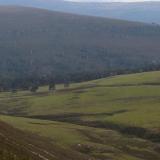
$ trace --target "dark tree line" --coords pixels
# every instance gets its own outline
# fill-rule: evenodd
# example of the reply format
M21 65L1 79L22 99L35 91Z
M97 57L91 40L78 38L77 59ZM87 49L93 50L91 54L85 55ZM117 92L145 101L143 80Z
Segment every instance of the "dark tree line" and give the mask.
M50 86L49 87L48 89L52 92L56 90L56 84L64 84L64 87L69 87L70 83L75 82L80 82L92 80L101 78L113 76L122 74L137 73L141 72L150 71L160 70L160 65L151 65L143 68L130 70L122 69L116 70L112 70L100 72L82 72L66 74L58 76L51 76L53 75L47 76L38 76L33 75L29 77L24 77L12 79L4 79L0 77L0 91L10 91L15 92L18 90L30 90L31 92L35 92L38 90L39 86L46 85Z

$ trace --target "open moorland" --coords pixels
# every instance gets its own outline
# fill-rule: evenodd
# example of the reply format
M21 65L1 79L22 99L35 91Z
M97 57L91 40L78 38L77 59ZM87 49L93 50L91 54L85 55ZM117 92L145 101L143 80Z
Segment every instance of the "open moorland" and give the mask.
M0 135L1 137L5 135L6 139L5 143L12 136L11 146L7 144L5 152L7 152L7 147L12 147L15 149L13 153L18 157L19 149L12 142L23 145L25 154L30 156L31 159L36 158L47 160L48 159L63 159L60 154L69 159L76 159L79 155L78 159L113 160L160 160L160 75L160 71L155 72L149 72L117 76L110 77L87 82L70 84L67 88L62 85L56 85L56 90L53 92L49 92L47 86L43 86L35 93L27 91L19 91L14 93L8 92L0 92L0 120L2 121L1 126L5 126L6 129L0 128ZM32 153L26 154L33 145L36 150ZM8 132L7 130L11 130L13 132ZM24 135L24 139L20 138ZM5 122L9 125L4 125ZM0 153L4 154L1 150ZM32 138L26 138L30 136Z

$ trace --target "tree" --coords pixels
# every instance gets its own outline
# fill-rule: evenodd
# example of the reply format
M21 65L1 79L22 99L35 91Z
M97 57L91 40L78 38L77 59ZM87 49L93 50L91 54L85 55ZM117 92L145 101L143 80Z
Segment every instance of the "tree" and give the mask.
M49 91L55 91L56 90L56 86L54 82L52 83L50 83L49 86Z
M40 87L38 85L34 85L30 87L30 91L35 93L38 89Z
M16 88L12 88L11 91L12 93L16 93L17 91L17 89Z
M70 85L69 81L65 81L64 84L64 88L68 88Z

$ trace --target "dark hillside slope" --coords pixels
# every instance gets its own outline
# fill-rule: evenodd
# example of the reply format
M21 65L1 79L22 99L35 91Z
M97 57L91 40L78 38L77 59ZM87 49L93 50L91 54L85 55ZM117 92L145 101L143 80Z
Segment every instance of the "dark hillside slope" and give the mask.
M157 1L153 2L154 1L146 2L148 1L140 2L129 3L125 2L126 3L120 2L110 2L106 3L102 2L95 3L97 2L89 2L87 3L82 1L78 3L77 2L62 0L0 0L0 5L18 5L34 7L43 8L56 11L61 11L66 12L79 14L96 16L113 18L124 19L132 21L138 21L150 23L156 23L160 24L160 2Z
M159 26L116 20L101 18L82 16L56 12L32 8L18 7L3 7L0 7L0 73L2 84L16 81L19 84L24 79L32 77L35 79L49 79L46 77L55 77L58 79L64 79L66 74L73 73L71 74L84 73L100 73L105 72L112 73L113 71L126 70L132 71L134 70L158 68L160 63L160 28ZM18 85L14 83L11 86Z

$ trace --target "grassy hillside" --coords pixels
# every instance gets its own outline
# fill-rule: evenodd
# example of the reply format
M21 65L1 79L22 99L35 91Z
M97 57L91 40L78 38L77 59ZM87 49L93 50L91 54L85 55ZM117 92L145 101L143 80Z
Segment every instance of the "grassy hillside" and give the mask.
M56 118L62 115L67 115L72 117L72 114L76 116L91 118L98 118L101 120L109 121L113 121L117 123L121 123L133 125L143 127L149 127L154 128L158 127L160 122L159 115L159 94L160 90L159 86L160 72L150 72L146 73L134 74L123 76L119 76L82 83L72 84L67 90L60 85L57 86L57 91L54 93L48 93L48 87L44 87L40 88L38 92L34 94L28 91L24 91L13 94L14 93L5 92L1 93L0 98L1 96L1 113L15 114L19 115L28 116L52 116ZM108 116L104 114L122 111L124 112L115 114L113 116Z
M83 155L86 158L90 158L104 160L104 159L121 160L159 160L160 156L159 152L160 134L160 86L159 82L160 78L160 71L155 72L149 72L137 74L133 74L122 76L118 76L80 83L71 84L70 88L65 88L61 85L56 85L57 89L55 93L50 93L46 86L40 88L37 93L31 93L27 91L21 91L16 93L4 92L0 94L0 111L1 113L0 120L4 121L11 125L24 131L31 132L47 138L51 138L54 143L60 145L60 146Z
M71 155L74 160L79 154L79 159L88 159L90 158L94 160L103 160L107 159L118 160L153 160L151 159L159 160L160 157L159 150L160 149L158 144L150 142L150 141L121 134L113 130L103 129L96 128L83 126L66 123L62 123L53 121L48 121L40 120L25 118L18 118L5 116L1 116L1 120L5 121L13 126L18 128L22 130L32 132L50 139L50 141L57 145L62 149L58 151L63 155L65 150L67 152L66 157ZM51 150L48 151L54 153L55 147ZM45 144L44 146L48 146L46 140L44 140ZM32 143L34 143L35 139L32 139Z
M25 86L25 82L39 81L44 82L53 78L59 81L64 79L71 74L71 79L78 79L83 76L87 79L87 75L94 74L94 79L99 74L107 74L130 71L155 69L159 68L160 60L159 62L160 54L159 56L160 49L159 45L160 37L160 26L150 25L140 23L136 23L125 21L75 15L44 10L32 8L18 7L8 7L0 6L0 56L2 57L0 60L0 80L1 85L6 87ZM77 74L79 78L72 75Z
M57 144L49 138L45 137L39 136L36 134L25 131L26 132L17 129L3 122L0 122L0 159L3 160L70 160L75 158L76 157L81 160L86 160L88 156L85 156L81 153L75 150L71 150L70 148L66 148ZM21 118L20 121L22 120Z

